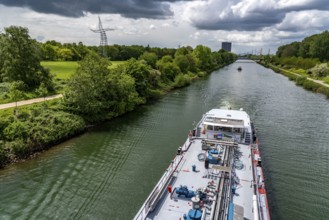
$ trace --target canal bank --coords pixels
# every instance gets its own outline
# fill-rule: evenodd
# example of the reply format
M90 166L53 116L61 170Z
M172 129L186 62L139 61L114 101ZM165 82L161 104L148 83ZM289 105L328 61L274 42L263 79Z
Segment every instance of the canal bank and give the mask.
M328 99L329 97L329 85L322 81L303 76L299 74L290 71L276 66L272 64L267 64L259 62L262 65L267 68L271 69L277 73L283 74L283 75L296 82L296 85L301 86L305 89L312 92L324 94Z
M328 206L329 194L326 184L329 179L328 151L329 133L329 103L323 96L303 90L285 77L254 63L234 63L187 87L173 92L154 104L142 106L135 111L93 129L85 134L63 143L47 151L34 160L16 164L0 171L0 198L2 202L0 209L0 219L132 219L176 153L177 147L185 141L189 131L205 112L212 108L230 105L233 109L243 107L250 115L255 124L261 143L261 151L266 175L265 177L272 219L325 219L329 214ZM237 71L238 66L242 66L242 72Z

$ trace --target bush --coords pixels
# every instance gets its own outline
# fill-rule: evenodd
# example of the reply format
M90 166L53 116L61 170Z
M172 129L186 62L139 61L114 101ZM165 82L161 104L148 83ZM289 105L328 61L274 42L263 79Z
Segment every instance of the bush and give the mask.
M304 84L307 79L306 77L297 77L296 80L296 85L302 86Z
M317 64L314 68L309 69L309 70L312 74L313 77L318 78L329 76L329 68L327 64L328 63Z
M8 160L7 155L4 144L1 140L0 142L0 168L4 166L7 162Z
M191 79L188 75L182 74L180 74L176 76L174 82L174 87L177 88L183 87L191 84Z
M326 95L326 96L329 100L329 88L322 86L319 88L318 88L317 92L322 93L322 94Z
M10 99L9 98L11 97L9 96L10 90L10 83L0 83L0 100Z
M0 123L0 137L4 142L0 141L0 166L3 166L7 161L25 157L36 151L45 149L49 146L83 131L85 126L84 120L79 116L57 110L45 109L42 107L33 107L30 109L22 111L22 115L25 117L14 117L10 116L5 118L1 118Z

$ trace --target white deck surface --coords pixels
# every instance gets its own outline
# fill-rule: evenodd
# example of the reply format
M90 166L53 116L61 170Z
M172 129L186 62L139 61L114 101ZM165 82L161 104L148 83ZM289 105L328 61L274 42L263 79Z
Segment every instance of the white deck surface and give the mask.
M201 148L201 140L194 140L194 141L187 152L185 152L184 157L176 173L177 177L175 182L172 184L173 188L178 187L181 185L186 185L189 190L196 190L201 187L206 187L208 182L212 180L206 178L202 178L208 173L204 167L204 162L200 162L197 157L199 153L204 152ZM176 219L183 218L183 215L188 213L188 211L192 208L192 204L191 199L188 199L183 196L170 198L170 195L167 191L164 198L153 212L149 214L148 219ZM192 172L192 165L195 165L197 172Z
M245 145L239 144L239 149L242 154L243 155L239 158L243 162L244 166L242 170L237 170L236 168L236 173L240 180L240 182L236 190L236 194L233 198L233 202L234 204L242 206L244 210L244 217L248 219L252 219L254 218L253 213L253 185L252 187L253 181L252 183L253 177L252 169L251 152L250 147L249 145Z
M182 185L186 185L188 189L196 191L199 188L207 187L208 182L214 180L217 182L219 178L217 178L211 175L207 177L207 172L211 173L213 169L206 170L204 167L204 161L200 162L197 157L199 153L204 153L207 151L202 151L201 146L201 140L194 140L188 151L184 153L184 157L176 172L174 180L172 184L173 189ZM236 173L240 180L240 183L237 188L235 197L233 195L233 203L242 207L243 206L244 218L253 219L253 199L252 176L250 152L250 146L246 145L239 145L240 152L242 153L240 160L243 161L244 167L242 170L236 170ZM157 205L155 210L148 215L146 219L150 219L154 220L159 219L178 219L183 218L183 215L188 213L189 210L192 209L192 204L191 199L188 199L183 196L178 197L174 196L170 199L170 194L166 191L164 195ZM191 167L195 164L197 172L193 172Z

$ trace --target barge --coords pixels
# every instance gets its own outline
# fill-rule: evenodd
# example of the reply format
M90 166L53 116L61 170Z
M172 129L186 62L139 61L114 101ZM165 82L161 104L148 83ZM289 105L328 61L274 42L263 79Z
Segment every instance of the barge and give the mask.
M248 114L242 109L238 110L224 109L212 109L204 115L193 131L189 132L186 142L178 148L176 155L134 218L134 220L210 220L270 220L270 216L265 186L262 164L255 131Z

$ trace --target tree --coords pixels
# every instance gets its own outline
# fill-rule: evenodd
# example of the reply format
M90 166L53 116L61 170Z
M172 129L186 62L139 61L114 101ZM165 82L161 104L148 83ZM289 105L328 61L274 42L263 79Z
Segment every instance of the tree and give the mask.
M23 93L22 91L24 87L24 83L21 81L16 81L12 83L11 84L10 89L10 93L9 95L12 101L14 101L16 103L15 110L15 115L17 114L18 110L18 106L17 104L18 100L22 98L23 97Z
M175 53L175 57L181 55L186 55L192 52L193 50L193 48L189 46L185 46L187 47L181 47L177 49Z
M54 46L50 44L45 43L45 44L42 45L43 53L43 59L46 60L56 61L58 57L58 53L56 52L60 49L56 46Z
M158 59L157 55L155 53L151 52L145 52L138 58L141 60L145 60L147 64L151 66L152 68L156 68L156 63Z
M38 89L36 91L38 94L44 98L44 104L46 104L46 97L48 93L48 89L44 82L42 82Z
M201 70L205 71L209 71L211 67L211 49L207 47L202 45L198 45L193 51L193 53L197 60L197 67Z
M83 61L81 61L76 73L71 78L68 83L67 89L64 94L64 98L65 106L71 111L75 113L91 120L93 119L93 115L101 114L105 107L103 102L105 97L103 95L107 89L105 85L107 75L109 71L108 68L109 64L107 60L94 53L93 54L87 55Z
M95 53L91 53L82 60L76 74L72 76L68 83L68 86L64 94L64 106L70 111L81 116L88 121L92 122L114 117L125 112L133 109L138 104L143 100L139 98L135 88L134 78L127 74L122 72L118 68L113 71L108 68L109 64L109 61L101 57Z
M149 95L149 90L150 86L148 81L150 74L150 72L151 68L147 65L141 62L134 59L130 59L125 65L122 65L123 69L122 69L124 74L125 73L133 77L135 81L136 90L141 98L143 98L145 102L146 101L150 94Z
M5 28L5 32L2 34L0 34L0 73L2 81L7 82L11 82L20 80L24 82L27 90L32 90L38 87L43 79L44 80L48 81L51 77L50 73L43 68L40 63L41 59L41 51L36 41L31 39L28 33L28 29L22 27L13 26Z
M107 53L111 59L112 60L118 60L120 59L119 54L119 50L118 45L114 45L112 46L108 46L107 49Z
M65 61L69 61L72 60L73 53L71 49L66 48L62 48L58 50L58 55L60 59L61 60Z
M191 53L190 53L186 55L186 57L189 63L189 71L196 73L198 71L197 68L197 60L195 56Z
M174 81L175 77L179 74L180 74L180 68L174 63L173 63L167 62L169 63L164 63L161 67L161 73L162 73L161 77L165 82L168 78L170 81Z
M135 87L135 79L127 74L123 73L117 74L119 73L115 69L110 71L110 73L107 78L108 86L109 91L110 89L110 94L107 98L113 101L114 101L112 107L111 105L111 109L114 115L120 115L128 111L132 111L138 104L142 103L142 99L139 97Z
M177 55L174 60L175 64L179 67L182 73L187 73L189 69L189 61L187 57L185 56L187 55Z

